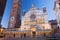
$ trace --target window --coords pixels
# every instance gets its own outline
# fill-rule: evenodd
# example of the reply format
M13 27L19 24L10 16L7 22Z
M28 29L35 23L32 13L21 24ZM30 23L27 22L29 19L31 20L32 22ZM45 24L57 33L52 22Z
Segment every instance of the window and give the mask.
M31 20L34 21L35 21L36 15L34 14L33 13L30 17Z
M43 29L45 29L45 26L43 26Z

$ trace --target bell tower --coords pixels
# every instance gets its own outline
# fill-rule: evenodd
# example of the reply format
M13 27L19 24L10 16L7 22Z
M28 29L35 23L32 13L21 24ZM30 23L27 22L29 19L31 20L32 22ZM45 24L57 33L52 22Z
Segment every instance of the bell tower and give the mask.
M54 5L54 10L56 17L56 18L58 25L56 26L60 27L60 0L55 0Z
M8 28L19 28L21 23L20 22L20 14L21 4L21 0L13 0L13 3L11 12L9 21Z

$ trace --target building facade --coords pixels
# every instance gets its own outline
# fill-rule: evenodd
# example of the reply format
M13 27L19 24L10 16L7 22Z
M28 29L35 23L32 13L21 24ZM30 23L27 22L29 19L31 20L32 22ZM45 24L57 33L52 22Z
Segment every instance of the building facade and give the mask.
M58 25L57 25L60 29L60 0L55 0L54 5L54 10L56 17L56 18Z
M57 20L49 20L49 22L51 26L52 30L53 29L59 28L57 26Z
M0 0L0 24L1 26L1 22L4 12L7 1L8 0Z
M54 34L59 33L59 27L57 27L57 20L50 20L49 22L51 26L51 27L53 30L53 32Z
M51 27L49 23L48 22L47 18L46 7L43 8L43 11L39 10L38 8L34 7L34 6L33 4L31 8L30 8L28 12L26 12L24 16L22 16L21 26L21 30L25 30L24 29L28 30L32 28L33 27L39 29L43 29L41 30L46 29L51 29ZM46 27L46 25L47 25L47 26Z
M8 28L19 28L21 23L20 24L21 19L20 21L20 16L21 4L21 0L13 0L13 3L11 12L9 21Z
M9 29L11 28L5 29L4 30L5 37L33 37L46 36L44 35L48 36L52 34L52 30L51 26L48 21L47 18L46 7L43 8L43 11L42 11L37 8L32 4L32 6L27 12L23 12L23 15L21 21L22 19L20 28L16 28L12 29L13 28ZM12 20L12 19L11 18L11 20ZM47 25L47 26L46 27L46 25Z
M45 35L46 33L46 35L50 34L50 33L52 29L51 30L51 25L49 23L47 19L46 7L43 7L43 11L39 10L39 8L36 8L32 3L32 7L25 13L24 11L22 18L20 29L20 31L24 32L24 34L32 36L36 36ZM47 26L46 27L46 25L47 25Z

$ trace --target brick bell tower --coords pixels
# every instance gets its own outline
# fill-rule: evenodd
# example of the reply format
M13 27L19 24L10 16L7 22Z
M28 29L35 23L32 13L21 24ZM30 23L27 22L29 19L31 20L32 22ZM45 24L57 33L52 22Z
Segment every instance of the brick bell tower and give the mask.
M19 28L21 23L20 18L20 14L21 4L21 0L13 0L13 3L11 12L9 21L8 28Z

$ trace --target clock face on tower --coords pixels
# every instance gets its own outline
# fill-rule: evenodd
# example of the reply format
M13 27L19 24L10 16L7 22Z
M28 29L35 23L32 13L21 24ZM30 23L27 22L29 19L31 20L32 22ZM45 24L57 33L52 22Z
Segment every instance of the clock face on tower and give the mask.
M15 20L15 17L13 15L10 20L13 21Z

